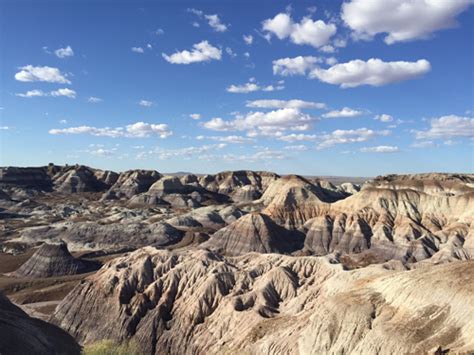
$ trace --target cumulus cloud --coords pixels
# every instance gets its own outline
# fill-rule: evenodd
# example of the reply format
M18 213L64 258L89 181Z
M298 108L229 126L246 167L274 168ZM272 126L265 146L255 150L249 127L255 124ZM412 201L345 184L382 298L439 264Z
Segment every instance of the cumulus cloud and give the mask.
M100 98L96 97L89 97L88 100L88 102L93 103L98 103L104 101Z
M142 54L143 52L144 54L144 49L141 47L132 47L131 50L133 52Z
M214 118L203 125L207 129L218 131L248 131L247 135L250 137L261 135L272 136L277 137L282 136L284 131L288 130L293 131L305 131L309 129L316 118L303 113L299 110L294 108L285 108L267 112L251 112L245 115L236 115L236 119L229 121L225 121L221 118Z
M114 128L108 127L101 128L86 126L71 127L62 129L52 129L48 132L53 135L66 134L87 134L95 136L103 136L116 138L118 137L141 138L157 135L161 138L165 138L173 134L171 132L166 124L151 124L143 122L137 122L123 127L118 127Z
M68 46L64 48L60 48L54 51L54 53L57 57L62 58L70 57L74 55L73 49L69 46Z
M51 96L56 97L65 96L63 97L74 98L72 99L76 98L76 93L74 90L67 88L63 88L53 91L50 92Z
M154 102L146 100L140 100L138 104L141 106L146 107L150 107L154 105Z
M436 145L434 141L418 141L420 142L416 142L412 144L411 143L411 147L416 148L428 148L435 147Z
M57 83L68 84L72 83L67 79L67 74L62 74L60 70L57 68L45 66L42 67L38 66L27 65L19 68L21 70L15 74L15 80L23 82L44 82Z
M197 16L201 19L205 19L213 30L217 32L223 32L227 31L227 25L223 23L217 14L206 14L202 11L197 9L192 8L188 8L187 11ZM199 23L194 23L193 26L195 27L199 27Z
M377 34L382 33L387 34L384 40L388 45L393 43L428 38L433 32L444 29L456 26L456 16L465 10L473 3L472 0L453 0L449 1L443 0L373 0L369 1L363 0L352 0L343 4L341 16L343 20L354 32L354 37L362 39L370 39Z
M243 35L243 39L244 41L247 45L251 45L253 43L253 39L254 39L252 35Z
M391 115L387 114L380 114L382 115L377 115L373 118L376 120L378 120L382 122L391 122L393 121L393 117Z
M101 148L97 148L99 149L91 150L86 151L92 155L100 157L109 157L115 155L116 153L117 148L107 149Z
M430 63L424 59L419 60L415 62L398 61L390 62L385 62L380 59L372 58L367 61L359 60L353 60L346 63L337 64L327 69L319 68L314 69L309 73L310 78L314 78L326 83L338 85L343 88L353 88L363 85L380 86L412 79L414 79L430 71L431 67Z
M294 22L289 14L284 13L280 13L271 19L267 19L262 22L262 29L267 32L268 35L272 34L281 40L288 38L294 43L300 45L309 45L318 48L325 46L330 40L337 30L336 25L327 23L321 20L314 21L309 17L305 17L299 22Z
M196 155L200 159L206 153L211 152L215 152L216 150L220 150L226 147L226 143L215 144L205 145L197 147L193 146L174 149L155 148L150 154L158 155L159 159L163 160L177 157L181 157L190 158Z
M305 134L301 133L295 134L297 133L292 133L290 134L278 137L279 140L291 143L293 142L308 141L313 141L318 137L315 135Z
M368 153L394 153L399 151L399 148L396 146L388 146L382 145L380 146L368 147L364 147L360 149L361 152Z
M322 117L327 118L347 118L356 117L361 115L365 112L358 110L352 109L348 107L344 107L343 109L339 110L333 110L322 115Z
M365 142L378 136L385 136L390 134L390 131L386 130L382 131L375 131L370 129L364 128L357 129L343 130L339 129L334 131L328 134L322 135L318 137L319 142L316 149L323 149L332 147L336 145L341 144L356 143Z
M217 32L224 32L227 30L227 26L221 22L220 18L215 14L211 15L206 15L204 16L208 22L209 26L215 30Z
M175 64L187 64L199 62L205 62L213 60L221 60L222 54L222 50L213 46L206 41L203 41L194 45L192 51L185 50L169 55L162 53L163 58L170 63Z
M304 145L291 145L289 146L285 146L283 149L291 151L307 151L308 149L308 147Z
M474 139L474 118L454 115L448 115L432 119L430 122L430 127L427 131L415 131L416 139L447 139L461 137Z
M288 76L299 75L304 75L314 68L317 63L321 63L323 61L322 58L313 56L297 56L299 57L290 58L288 57L275 60L272 62L273 66L273 74L276 75Z
M41 91L43 90L38 90L34 89L36 90L32 90L25 92L27 93L20 93L14 94L17 96L27 98L37 97L41 97L48 96L48 93Z
M260 100L248 101L246 105L247 107L256 108L277 109L284 108L307 109L325 109L327 104L322 103L306 101L296 99L290 100L265 99L264 99Z
M66 88L63 88L49 92L45 92L41 90L34 90L28 91L25 93L17 93L16 96L27 98L40 97L45 97L50 96L55 97L59 97L61 96L71 98L73 99L76 98L76 93L74 90Z
M225 143L236 144L240 144L253 142L255 141L254 139L241 136L234 135L231 135L227 136L197 136L196 139L201 140L212 140L221 142Z
M235 85L233 84L226 88L226 91L232 93L237 93L241 94L259 91L271 92L272 91L279 91L284 89L284 82L280 81L275 85L262 85L258 84L253 78L249 82L239 85Z
M192 113L194 114L190 114L189 117L195 120L199 120L201 118L201 114L197 113Z

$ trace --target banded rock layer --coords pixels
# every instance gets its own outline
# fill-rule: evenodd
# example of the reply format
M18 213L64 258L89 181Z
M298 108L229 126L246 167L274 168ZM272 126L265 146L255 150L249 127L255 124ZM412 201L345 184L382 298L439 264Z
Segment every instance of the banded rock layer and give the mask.
M126 256L113 260L74 289L57 308L51 320L75 336L82 343L90 343L100 339L135 340L147 354L173 353L187 354L248 353L305 354L337 353L356 354L403 353L425 353L439 351L468 352L474 350L474 302L472 296L474 290L473 261L458 262L409 271L393 271L388 267L374 266L352 271L343 271L340 265L330 264L326 258L295 257L273 254L248 254L244 256L228 258L203 250L190 250L179 252L169 252L147 247Z

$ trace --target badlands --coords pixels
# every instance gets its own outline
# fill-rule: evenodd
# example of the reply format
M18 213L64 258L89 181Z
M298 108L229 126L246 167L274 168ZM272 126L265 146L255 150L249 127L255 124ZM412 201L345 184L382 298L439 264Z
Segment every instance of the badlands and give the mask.
M293 175L285 176L259 171L229 171L211 175L166 175L153 170L132 170L119 173L82 166L49 166L33 168L0 167L0 354L78 354L98 344L131 344L128 353L143 354L437 354L474 353L474 174L425 174L380 176L363 182L356 180L345 182Z

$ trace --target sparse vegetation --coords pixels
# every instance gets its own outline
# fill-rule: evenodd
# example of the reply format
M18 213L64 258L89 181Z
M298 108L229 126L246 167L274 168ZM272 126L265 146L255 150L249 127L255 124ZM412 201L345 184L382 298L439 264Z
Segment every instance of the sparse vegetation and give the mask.
M107 340L102 340L95 343L91 344L85 346L82 351L82 355L143 355L143 352L139 348L137 344L133 342L128 342L118 343L111 340L105 339Z

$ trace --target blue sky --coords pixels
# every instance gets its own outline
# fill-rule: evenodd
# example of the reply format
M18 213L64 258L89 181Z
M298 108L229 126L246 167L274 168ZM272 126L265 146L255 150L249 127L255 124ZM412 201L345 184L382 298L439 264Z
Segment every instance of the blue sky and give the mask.
M224 170L249 169L313 175L371 176L381 174L437 171L452 172L474 172L473 67L473 8L471 0L403 0L297 1L167 1L22 1L2 0L0 4L1 85L0 90L0 165L85 164L100 168L118 170L146 168L163 172L184 171L211 173Z

